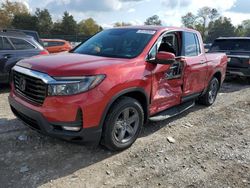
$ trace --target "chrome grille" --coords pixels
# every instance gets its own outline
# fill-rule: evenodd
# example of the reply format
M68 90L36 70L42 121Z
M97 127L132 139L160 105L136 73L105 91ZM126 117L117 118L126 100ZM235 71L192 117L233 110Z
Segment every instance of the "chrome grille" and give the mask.
M26 99L32 102L37 104L42 105L46 97L47 89L47 87L45 83L40 79L30 76L26 75L16 71L13 71L13 78L15 90L16 92Z

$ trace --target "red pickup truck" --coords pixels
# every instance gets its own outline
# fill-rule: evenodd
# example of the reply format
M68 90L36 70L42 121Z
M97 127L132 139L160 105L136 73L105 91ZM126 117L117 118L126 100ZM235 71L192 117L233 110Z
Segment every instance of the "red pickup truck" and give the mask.
M9 103L14 114L30 127L42 133L52 136L72 141L89 142L96 142L101 143L111 150L122 150L131 146L137 138L143 125L149 119L153 121L163 120L178 114L193 106L196 101L208 106L214 103L219 89L224 80L227 64L227 57L224 53L205 54L201 37L197 31L182 28L146 26L144 27L131 27L108 29L97 34L68 53L44 56L22 60L12 70L11 92L9 98Z

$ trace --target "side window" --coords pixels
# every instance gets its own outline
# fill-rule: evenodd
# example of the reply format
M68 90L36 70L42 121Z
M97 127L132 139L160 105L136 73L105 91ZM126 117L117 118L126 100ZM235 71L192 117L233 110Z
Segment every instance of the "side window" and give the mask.
M47 42L43 42L43 46L45 47L49 47L49 43Z
M60 46L64 45L64 43L63 42L55 41L51 41L47 43L49 44L48 45L49 47Z
M160 45L160 41L158 41L158 43L157 41L155 45L154 43L154 45L150 51L149 54L149 59L155 59L158 49L159 45Z
M57 44L58 46L62 46L66 44L63 42L58 42Z
M53 47L54 45L55 47L54 42L48 41L48 47Z
M186 56L190 57L199 55L199 49L197 45L197 41L196 43L197 38L195 37L197 37L194 33L184 32L184 56Z
M13 50L13 47L12 46L6 37L3 37L3 50Z
M52 47L55 46L54 42L52 41L48 41L48 47Z
M14 46L16 50L21 50L34 49L35 47L26 41L21 39L14 38L10 38L10 39Z
M182 35L178 32L174 32L176 33L168 33L164 35L160 38L158 40L155 45L154 45L149 53L149 55L150 59L154 59L156 55L157 52L162 51L173 53L177 56L181 55L179 53L180 49L179 40L178 36Z
M197 34L195 34L195 36L197 48L198 55L201 54L201 49L199 40Z
M167 34L163 36L161 43L159 47L158 51L163 51L172 53L176 55L177 57L178 53L178 45L177 34L175 33L167 33Z
M3 37L0 37L0 50L3 50Z

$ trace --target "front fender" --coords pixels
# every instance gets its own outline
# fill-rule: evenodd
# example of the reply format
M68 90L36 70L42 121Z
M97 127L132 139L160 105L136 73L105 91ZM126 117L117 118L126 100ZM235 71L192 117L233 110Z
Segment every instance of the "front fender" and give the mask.
M144 96L146 100L146 104L142 104L143 107L146 112L145 117L145 121L146 123L149 113L148 109L150 101L150 96L144 88L136 86L133 87L127 88L120 91L113 95L110 99L105 108L103 112L99 126L102 127L103 127L104 122L106 117L108 113L108 112L116 100L121 97L124 96L128 95L128 94L136 92L139 93Z

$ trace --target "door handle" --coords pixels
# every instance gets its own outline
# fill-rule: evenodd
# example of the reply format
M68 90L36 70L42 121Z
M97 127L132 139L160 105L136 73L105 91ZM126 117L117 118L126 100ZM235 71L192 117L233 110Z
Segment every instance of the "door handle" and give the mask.
M3 55L4 60L5 59L7 59L11 58L11 54L7 54Z
M200 64L205 64L206 62L206 60L202 60L201 59Z

